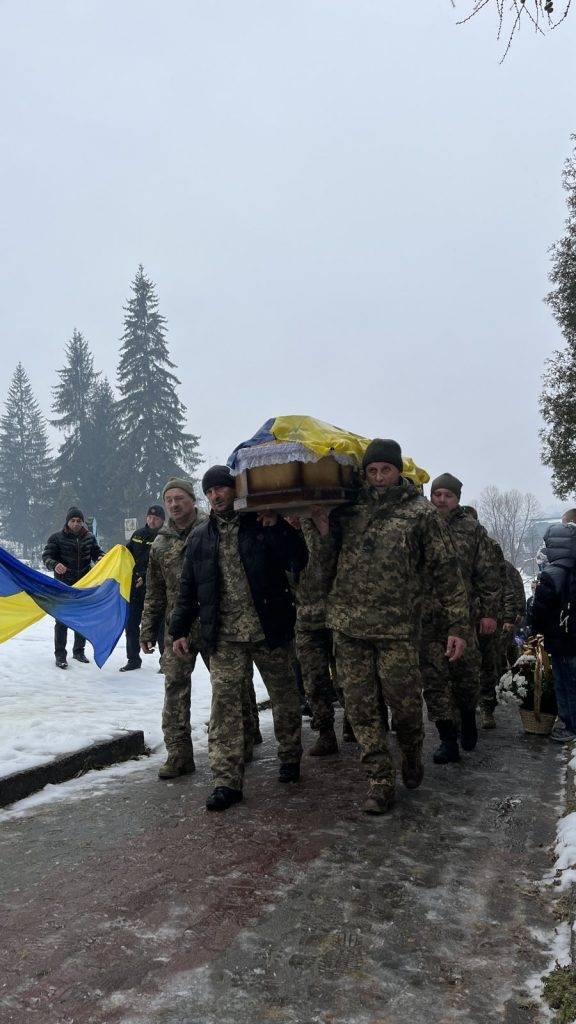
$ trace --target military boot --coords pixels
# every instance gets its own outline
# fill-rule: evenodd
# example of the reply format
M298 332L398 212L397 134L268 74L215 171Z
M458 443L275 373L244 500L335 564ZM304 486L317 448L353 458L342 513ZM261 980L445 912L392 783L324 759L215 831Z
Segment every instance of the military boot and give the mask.
M159 768L158 775L158 779L167 780L176 778L182 775L191 774L195 772L195 763L192 755L185 757L181 755L169 755L165 763Z
M348 718L344 715L343 719L342 728L342 741L346 742L357 743L353 728Z
M437 764L444 764L456 762L460 761L460 754L457 736L457 729L455 723L450 720L439 720L435 722L441 742L433 755L433 761Z
M243 798L243 791L225 786L220 786L215 788L213 792L206 800L206 808L210 811L224 811L236 803L240 802Z
M367 814L374 815L383 815L389 812L393 808L395 801L395 794L393 785L388 788L378 787L371 787L367 798L362 806L362 811Z
M300 777L300 762L286 763L280 763L278 778L278 782L287 784L299 782Z
M338 741L333 726L330 726L320 730L319 735L315 743L309 750L309 756L317 756L319 757L332 755L338 753Z
M403 782L406 788L411 789L417 789L421 784L424 777L424 773L421 755L420 751L409 754L403 754L401 768Z
M493 709L488 708L480 708L480 723L482 729L495 729L497 725Z
M474 750L477 744L478 739L478 735L476 719L476 712L475 708L460 708L461 725L460 732L460 742L463 750L468 751Z
M263 739L261 731L259 725L255 729L253 741L253 745L260 745L263 743Z

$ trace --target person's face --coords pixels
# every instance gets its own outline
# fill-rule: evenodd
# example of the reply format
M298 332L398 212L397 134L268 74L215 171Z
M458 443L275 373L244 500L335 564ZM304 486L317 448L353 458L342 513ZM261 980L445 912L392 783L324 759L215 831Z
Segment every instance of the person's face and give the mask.
M372 462L366 467L365 474L367 483L379 493L383 492L388 488L398 484L401 475L399 470L393 465L383 462Z
M68 520L67 526L72 533L76 535L81 531L84 524L82 518L75 516Z
M196 507L195 499L187 492L179 488L175 487L167 491L164 496L164 504L169 515L175 523L185 522L192 517Z
M459 499L453 492L445 488L441 488L434 491L431 496L431 502L437 509L442 516L446 516L459 505Z
M235 488L227 486L216 486L210 488L206 493L211 509L216 512L223 512L232 509L235 496Z
M161 517L154 514L149 514L146 518L146 523L148 527L152 530L156 531L160 529L163 523L163 521Z

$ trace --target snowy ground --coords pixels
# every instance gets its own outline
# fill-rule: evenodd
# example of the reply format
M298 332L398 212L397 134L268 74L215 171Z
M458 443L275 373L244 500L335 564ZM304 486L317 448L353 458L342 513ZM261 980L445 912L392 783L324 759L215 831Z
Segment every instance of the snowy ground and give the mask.
M113 737L124 730L143 729L146 742L159 761L165 754L161 729L164 677L158 673L158 655L143 656L143 666L140 671L121 674L118 670L126 661L123 637L102 671L93 662L83 665L71 659L72 633L68 637L69 668L65 671L55 668L53 652L53 619L48 616L0 647L0 777L47 761L58 755L71 752L96 741ZM191 720L194 745L201 748L206 746L211 693L209 674L199 658L193 677ZM108 779L135 768L133 763L90 774L83 779L46 789L70 794L74 788L101 787ZM255 683L258 699L264 699L266 694L260 679L255 673ZM21 804L39 801L37 796ZM91 657L91 647L87 644L86 653Z

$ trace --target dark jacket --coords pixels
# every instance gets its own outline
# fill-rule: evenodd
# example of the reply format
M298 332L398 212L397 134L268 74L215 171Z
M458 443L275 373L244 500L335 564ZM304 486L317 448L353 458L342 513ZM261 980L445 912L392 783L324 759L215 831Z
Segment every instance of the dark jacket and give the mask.
M67 573L61 576L54 573L55 577L68 585L72 585L88 573L90 566L105 554L91 532L85 527L77 536L65 526L62 530L51 535L48 539L42 555L42 560L46 568L53 571L57 563L63 563L67 568Z
M132 587L141 587L145 585L147 570L151 547L159 531L153 530L147 525L134 532L126 546L134 558L135 563L133 572Z
M308 555L306 545L301 535L280 517L274 527L263 527L254 513L245 513L240 516L239 537L239 551L254 604L268 647L273 649L289 642L294 636L295 611L293 595L286 576L287 572L297 575L305 567ZM187 636L195 619L199 616L202 642L212 652L216 647L220 628L219 599L220 578L219 569L219 529L213 512L207 521L196 528L191 534L187 545L178 601L171 619L170 635L175 639Z
M568 571L563 592L559 593L553 578L547 571L543 571L539 576L531 604L527 625L530 635L543 634L545 647L552 656L567 657L576 657L576 570Z

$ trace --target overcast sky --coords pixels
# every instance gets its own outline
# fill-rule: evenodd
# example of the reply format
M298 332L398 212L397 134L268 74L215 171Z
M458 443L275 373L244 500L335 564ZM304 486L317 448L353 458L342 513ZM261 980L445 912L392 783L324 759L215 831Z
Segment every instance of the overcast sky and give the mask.
M393 436L432 475L449 470L466 482L462 500L472 500L489 483L535 492L545 507L555 505L548 472L539 463L537 402L543 363L562 339L542 299L547 290L548 245L562 234L566 206L559 177L576 127L574 52L576 14L543 40L524 29L502 67L493 11L460 28L447 0L130 0L0 0L0 253L1 398L20 358L46 413L65 343L76 326L90 342L97 366L114 380L124 303L139 261L156 283L192 429L209 461L221 460L269 416L296 413L313 415L365 435Z

